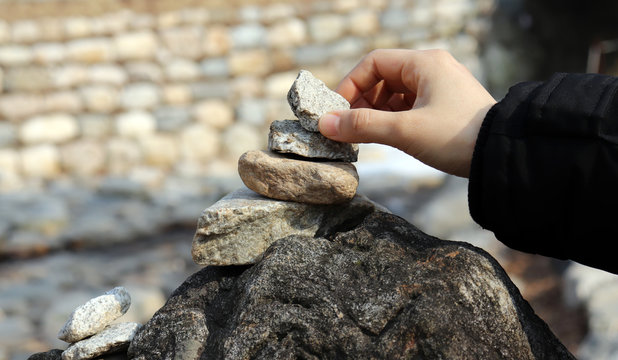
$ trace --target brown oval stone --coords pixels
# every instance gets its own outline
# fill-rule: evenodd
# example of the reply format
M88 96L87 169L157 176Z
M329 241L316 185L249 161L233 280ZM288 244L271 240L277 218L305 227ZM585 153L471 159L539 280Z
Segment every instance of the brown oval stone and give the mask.
M354 197L358 184L358 174L353 164L342 162L314 162L288 158L278 154L266 151L248 151L241 156L238 163L238 172L245 185L254 191L269 198L313 204L334 204L349 201Z

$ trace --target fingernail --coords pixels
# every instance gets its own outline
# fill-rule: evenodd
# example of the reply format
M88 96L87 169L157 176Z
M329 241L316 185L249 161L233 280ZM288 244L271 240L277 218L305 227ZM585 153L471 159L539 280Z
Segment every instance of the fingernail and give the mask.
M337 113L327 113L322 116L319 120L318 126L321 133L325 136L335 136L339 135L339 131L340 117Z

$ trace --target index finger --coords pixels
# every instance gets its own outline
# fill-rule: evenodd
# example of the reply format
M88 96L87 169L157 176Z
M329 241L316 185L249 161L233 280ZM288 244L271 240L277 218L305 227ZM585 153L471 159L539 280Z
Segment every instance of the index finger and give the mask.
M382 81L389 91L393 93L409 93L416 94L417 83L415 71L415 67L412 63L418 54L418 51L401 49L382 49L372 51L361 60L344 78L335 90L351 103L358 101L364 94L372 89Z

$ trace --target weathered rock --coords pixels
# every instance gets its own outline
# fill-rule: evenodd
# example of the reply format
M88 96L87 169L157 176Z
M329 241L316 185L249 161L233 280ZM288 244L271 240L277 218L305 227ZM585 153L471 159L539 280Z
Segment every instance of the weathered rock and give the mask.
M248 75L257 76L263 76L269 73L272 69L272 64L269 57L269 53L266 49L260 48L253 49L240 49L230 52L228 60L230 75L239 77Z
M302 127L299 121L293 120L279 120L271 123L270 128L268 144L270 150L281 153L290 153L310 158L318 158L353 162L357 161L359 148L357 144L353 144L334 141L327 138L319 133L308 131Z
M381 207L363 196L358 195L350 202L339 205L314 205L268 199L246 188L240 188L226 196L202 212L193 241L192 255L195 262L202 265L241 265L255 263L272 243L278 239L291 235L315 236L357 217L362 216Z
M314 77L309 71L301 70L298 76L294 82L287 95L288 101L292 110L299 120L302 126L309 131L318 132L318 122L320 117L324 114L331 111L349 109L350 105L347 100L337 93L331 90L320 80Z
M466 243L443 241L426 235L399 217L381 212L374 212L365 217L359 216L316 237L292 236L278 240L264 254L263 258L253 267L207 267L192 276L172 294L170 299L144 327L130 345L129 356L135 359L164 358L205 359L290 359L295 358L338 359L449 359L453 358L504 359L574 359L522 297L499 264L485 252ZM188 347L200 350L185 358L184 341L178 341L178 333L191 334L192 326L202 335L199 345L195 336Z
M150 112L143 110L130 110L130 111L121 113L117 115L115 120L116 130L119 135L130 138L137 138L152 134L156 131L157 122L154 116Z
M76 342L97 333L103 329L126 312L130 306L131 299L125 288L121 287L117 287L99 296L92 299L75 309L68 320L58 334L58 338L64 341L72 343Z
M79 360L92 359L99 356L128 348L129 344L141 327L141 324L128 322L111 325L100 332L87 339L75 343L68 347L62 354L62 360Z
M202 123L216 129L225 129L234 123L234 112L232 107L226 102L220 99L209 99L199 103L194 106L193 114L197 122Z
M335 40L341 37L346 28L346 23L344 19L336 14L328 13L330 14L317 15L310 18L308 22L308 27L309 33L312 39L319 43L323 43Z
M238 172L245 185L260 194L275 199L314 204L334 204L349 201L354 197L358 184L358 174L353 164L341 162L315 162L288 158L272 152L262 151L248 151L240 157L238 164Z
M60 172L60 156L58 148L48 143L44 143L27 147L21 149L21 172L27 177L39 177L49 179L55 178Z
M53 349L46 352L41 352L33 354L26 359L28 360L60 360L63 350L57 349Z
M184 308L173 312L159 311L150 321L151 326L141 331L134 337L133 342L140 342L155 338L162 339L161 347L156 349L151 353L149 349L141 348L137 349L138 356L134 354L135 349L130 345L128 351L130 358L135 359L147 360L152 359L171 359L198 360L203 352L205 342L209 335L209 331L206 325L207 321L203 312L197 309ZM166 350L162 353L158 352L160 348Z
M275 23L269 28L266 38L269 45L276 48L284 48L301 44L306 41L307 33L305 22L295 17L289 17L291 18L286 18Z
M3 44L0 48L0 64L4 67L18 66L28 64L33 58L33 53L31 48L27 46L21 45L7 45Z
M119 59L124 60L142 60L151 58L156 52L159 47L157 37L152 31L141 31L139 32L123 32L114 37L114 48Z
M118 91L114 86L106 84L95 84L85 86L79 89L79 93L83 99L84 107L89 111L101 113L112 113L117 109L118 103Z
M66 52L67 59L73 62L91 64L106 62L113 62L116 57L116 53L113 47L112 41L108 38L100 37L101 38L78 39L70 41L66 44L67 49Z
M161 95L161 91L158 86L148 82L140 82L138 83L134 83L124 86L119 96L119 105L126 110L151 109L155 107L160 101Z
M64 114L52 114L54 115L37 116L27 120L20 129L19 138L22 142L26 144L43 143L47 142L54 143L58 143L69 140L77 136L79 130L75 119L71 116Z

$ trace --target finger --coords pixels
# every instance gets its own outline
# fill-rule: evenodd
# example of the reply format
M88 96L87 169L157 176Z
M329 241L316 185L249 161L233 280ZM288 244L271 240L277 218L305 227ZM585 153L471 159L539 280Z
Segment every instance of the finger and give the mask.
M416 96L413 94L392 93L383 89L378 93L374 93L372 90L369 94L365 94L359 99L355 103L351 104L351 108L372 108L377 110L394 111L402 111L409 110L413 107Z
M386 50L382 49L373 51L363 58L346 76L337 87L335 90L351 102L355 101L382 81L384 81L386 88L392 93L401 93L416 92L415 62L418 58L418 51L399 49L394 49Z
M360 95L351 105L352 108L367 108L382 109L384 106L390 99L393 94L389 91L383 86L383 82L379 82L375 87L368 91Z
M353 109L360 108L373 108L373 104L369 103L365 98L361 98L354 102L355 103L351 104L351 108Z
M368 92L364 94L363 93L363 97L371 106L368 107L385 111L385 107L393 95L393 94L385 85L384 81L381 81Z
M408 100L408 97L404 94L393 94L383 107L382 110L397 111L403 111L410 110L412 107Z
M354 102L350 104L352 108L373 108L378 109L388 101L391 95L392 94L387 94L383 93L380 89L376 89L364 94L360 97Z
M402 112L393 112L362 108L329 113L323 116L319 122L319 130L325 136L336 141L358 143L380 143L397 147L401 147L401 140L402 136L401 125L406 122L400 120Z
M397 93L393 94L387 93L380 94L379 98L371 102L366 100L367 97L360 99L355 103L351 105L351 109L362 108L368 108L377 110L390 111L403 111L410 110L413 106L413 101L414 100L410 101L410 97L405 94Z

